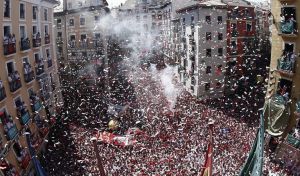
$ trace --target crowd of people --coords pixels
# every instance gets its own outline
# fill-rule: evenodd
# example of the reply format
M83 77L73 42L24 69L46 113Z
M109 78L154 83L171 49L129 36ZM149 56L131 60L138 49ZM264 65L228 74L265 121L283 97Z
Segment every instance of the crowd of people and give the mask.
M146 70L135 70L134 74L127 73L127 85L115 84L122 87L129 96L122 96L115 92L115 97L112 102L129 106L129 113L123 113L121 118L116 117L120 122L119 135L124 135L123 131L138 125L145 134L136 136L137 143L131 146L122 147L99 142L98 146L105 172L109 175L198 175L205 161L205 155L209 141L208 121L214 121L213 136L214 142L213 151L213 175L222 176L238 175L246 160L256 136L257 129L259 125L258 120L254 123L249 123L248 116L241 118L235 113L228 113L230 109L209 107L206 102L200 101L185 91L181 91L173 107L174 102L170 102L165 95L161 81L152 75ZM55 129L57 137L51 137L49 152L44 158L51 158L45 165L50 175L83 175L99 175L96 157L91 140L98 131L108 130L103 123L105 112L100 112L108 108L103 105L109 103L97 93L88 94L80 89L73 87L68 92L70 101L64 106L68 107L63 114L60 123L60 127ZM264 167L264 173L282 173L287 176L279 167L271 165L266 156ZM133 123L126 123L127 119Z

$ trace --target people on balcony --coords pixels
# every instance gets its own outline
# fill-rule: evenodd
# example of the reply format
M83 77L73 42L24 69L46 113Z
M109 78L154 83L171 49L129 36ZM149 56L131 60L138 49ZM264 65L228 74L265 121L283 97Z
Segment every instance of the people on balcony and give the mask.
M1 120L4 127L4 131L7 133L10 129L14 127L15 125L14 121L13 121L11 116L10 115L6 116L4 112L0 112Z
M29 63L25 63L24 66L24 73L25 81L27 82L31 81L33 77L32 73L33 71L31 65Z
M5 91L2 80L0 80L0 101L6 97Z
M3 41L4 49L4 55L6 55L11 54L16 52L16 44L15 46L16 42L15 35L13 34L7 34L9 35L4 35Z
M21 81L20 76L18 72L19 71L15 71L13 72L8 74L8 80L10 88L11 91L13 92L17 90L17 89L21 87Z
M280 17L281 15L280 21L281 19L280 23L281 25L280 27L281 33L286 34L293 34L297 33L297 26L296 21L293 15L289 16L291 17L287 19L286 18L285 16L281 14Z
M279 60L278 59L278 64L277 69L283 71L288 71L292 72L294 68L295 60L296 57L294 53L292 52L283 51L283 52Z

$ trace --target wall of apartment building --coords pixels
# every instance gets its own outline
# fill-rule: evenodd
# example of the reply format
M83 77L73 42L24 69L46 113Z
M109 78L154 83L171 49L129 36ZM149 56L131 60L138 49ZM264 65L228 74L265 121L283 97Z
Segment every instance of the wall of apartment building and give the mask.
M182 57L181 64L184 68L184 60L186 60L186 73L181 73L181 79L183 83L186 82L185 85L186 89L194 95L200 98L206 99L207 98L215 98L223 96L224 82L224 76L226 49L226 18L227 18L225 9L219 9L217 8L213 10L210 8L201 8L194 10L190 10L189 13L184 13L180 16L181 22L185 17L186 33L182 32L182 37L186 39L187 49L182 51L185 51L186 59ZM192 35L191 20L192 17L194 17L195 28ZM218 25L218 16L222 16L222 23ZM195 62L192 61L192 50L194 50L195 56ZM222 48L223 52L219 57L218 53L218 48ZM218 33L222 33L223 39L221 40L218 39ZM210 32L211 39L207 41L206 36ZM193 46L190 41L191 39L195 39L195 45ZM211 20L210 24L206 20L207 15ZM207 55L207 50L211 49L210 54L211 56ZM192 72L192 65L194 65L194 75ZM192 79L194 79L194 84L192 83ZM209 88L205 87L209 84ZM208 67L210 67L209 71L208 73ZM184 47L182 44L182 50Z
M226 85L225 90L227 95L228 94L232 93L233 88L237 81L242 75L246 75L250 70L247 69L252 67L253 62L257 56L256 57L256 52L252 51L256 50L255 45L256 23L256 18L253 6L242 6L235 7L237 6L228 6L227 33L228 33L227 38L227 58L228 64L227 62ZM233 44L235 41L236 50ZM236 25L236 27L233 26Z
M49 49L53 63L52 67L48 67L47 60L44 60L45 70L48 77L50 73L53 75L53 81L57 88L59 87L59 81L56 76L57 70L55 63L56 58L55 54L55 50L52 43L53 41L52 28L53 4L45 1L24 1L10 0L10 17L4 17L4 9L5 8L0 8L0 22L2 25L0 31L2 42L4 38L4 26L10 26L10 33L15 34L16 42L16 53L7 55L4 55L4 47L0 47L0 78L4 85L6 96L7 97L0 102L0 111L5 110L8 114L12 116L13 120L16 124L19 134L14 140L7 141L4 130L3 125L0 125L0 135L3 148L7 143L9 147L7 155L3 157L11 163L21 174L21 170L24 174L26 171L21 169L20 165L17 160L14 152L11 146L14 142L19 142L23 147L27 147L24 133L26 128L27 127L21 124L20 119L17 114L17 109L14 101L18 98L25 102L26 107L32 119L38 113L44 120L46 117L46 112L43 107L39 112L32 111L30 107L29 89L32 89L35 93L39 94L41 88L38 80L34 79L27 83L25 81L23 59L27 58L31 66L35 73L35 78L37 78L35 67L36 67L36 62L34 56L35 53L40 53L40 57L46 58L46 49ZM8 81L8 76L7 63L12 62L16 71L18 71L21 79L21 88L13 92L10 91L10 87ZM26 32L26 37L28 37L30 41L30 48L20 52L20 40L21 36L20 31L20 26L25 26ZM57 103L61 103L61 96L59 90L57 89L51 94L49 102L49 109L52 114L55 114L54 94L56 94L57 99ZM33 26L36 26L40 32L41 36L41 47L32 47ZM32 133L37 133L37 126L30 120L27 126L29 128ZM48 26L48 33L50 36L50 44L45 44L45 26ZM33 6L38 6L38 16L37 20L33 20ZM25 18L20 19L20 4L25 5L24 16ZM44 17L44 9L47 9L47 21ZM0 6L4 7L4 1L0 1Z
M269 86L267 94L269 95L275 92L279 89L278 85L281 79L288 80L292 82L292 89L290 93L292 102L291 105L291 112L295 111L295 103L300 100L300 74L299 76L300 69L298 60L300 55L300 40L299 33L295 35L281 35L280 28L279 26L281 21L280 16L282 8L289 7L295 7L296 9L295 19L298 25L300 21L300 11L299 13L300 5L300 1L289 1L291 2L275 0L271 2L271 11L274 23L271 25L272 31L272 46L271 57L270 70L273 71L277 69L278 64L278 60L282 54L286 44L292 44L293 51L296 56L296 62L294 70L294 74L291 76L285 77L287 76L282 76L276 72L272 72L271 75L275 79L269 80ZM289 132L295 126L297 118L293 113L291 113L291 117L288 128L287 127L286 132ZM299 30L299 24L297 29Z

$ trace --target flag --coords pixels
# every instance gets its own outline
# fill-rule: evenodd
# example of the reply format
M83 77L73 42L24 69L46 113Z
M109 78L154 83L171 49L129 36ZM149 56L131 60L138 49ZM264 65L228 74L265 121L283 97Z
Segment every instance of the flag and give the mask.
M36 175L39 176L47 176L47 175L44 169L40 163L35 153L35 149L32 146L30 140L30 133L26 133L26 139L28 146L31 158L32 161L34 166Z
M213 153L213 144L211 141L208 145L208 147L205 158L205 162L203 168L202 168L200 176L212 176L212 169Z
M239 175L240 176L259 176L263 175L262 171L263 163L264 141L264 120L263 115L261 112L260 119L260 127L257 132L256 138L254 142L251 150L246 162L243 167Z

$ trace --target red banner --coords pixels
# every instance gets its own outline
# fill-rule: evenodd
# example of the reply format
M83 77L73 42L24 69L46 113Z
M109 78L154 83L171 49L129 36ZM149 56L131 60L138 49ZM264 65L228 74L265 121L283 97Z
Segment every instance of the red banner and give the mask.
M212 170L213 154L213 144L210 142L208 146L208 148L206 153L205 162L203 168L202 167L201 172L200 176L212 176Z

